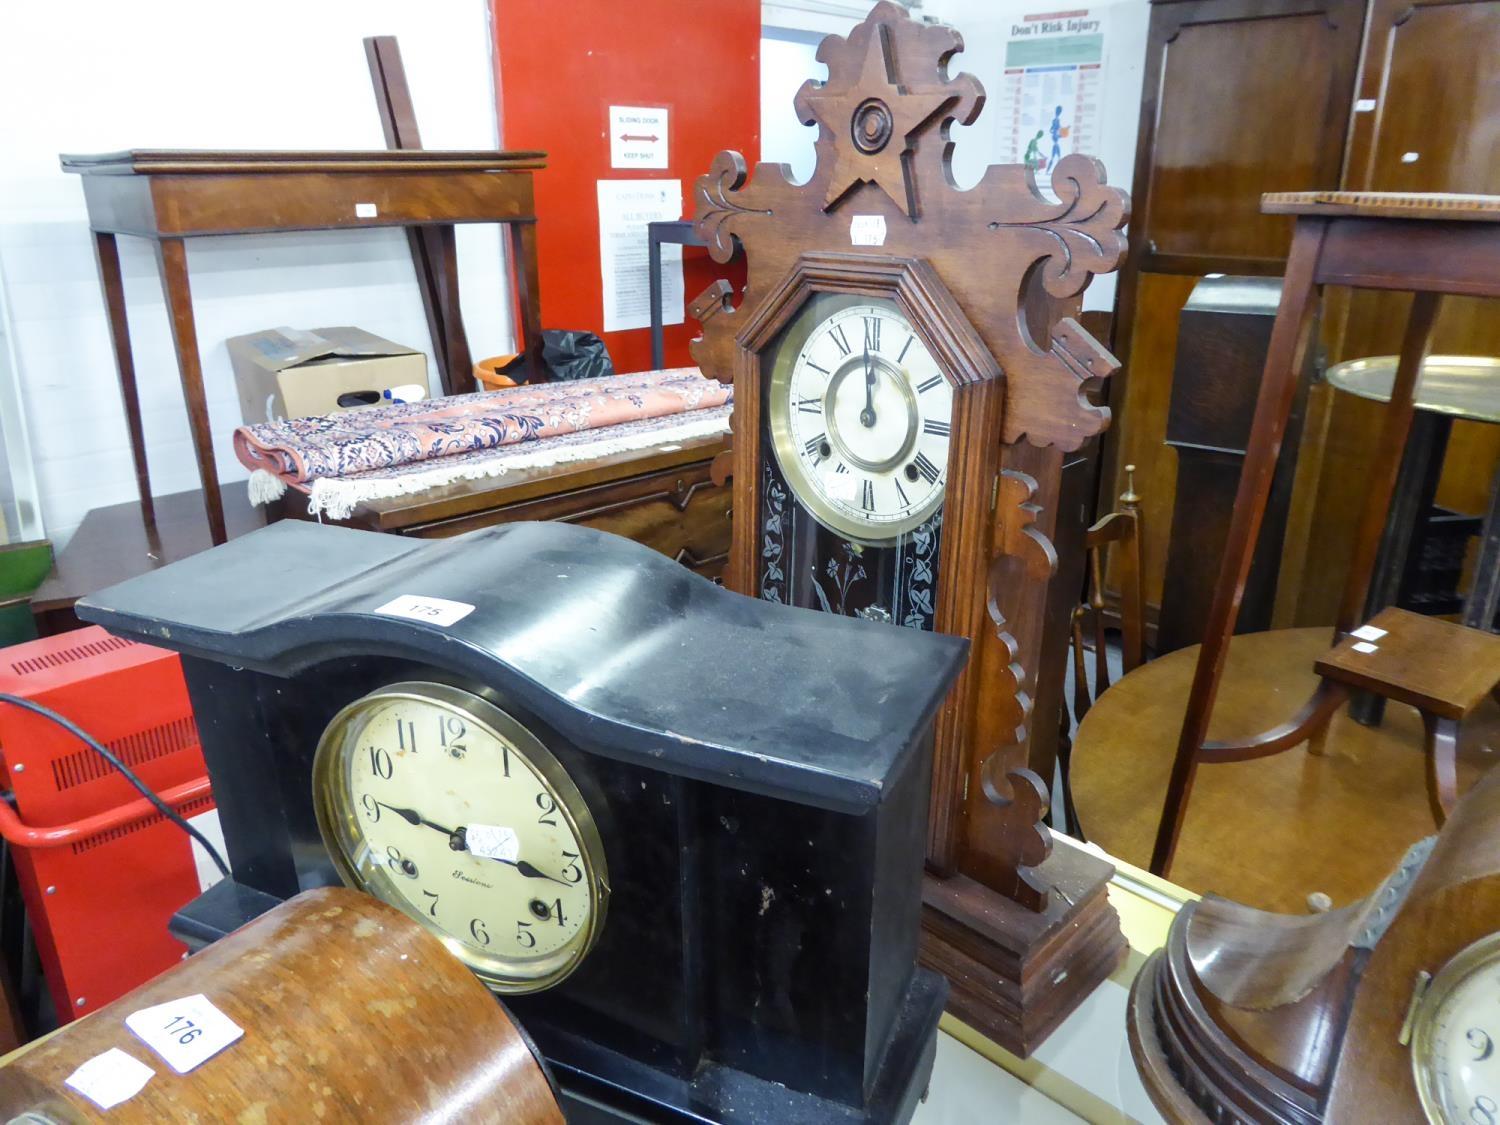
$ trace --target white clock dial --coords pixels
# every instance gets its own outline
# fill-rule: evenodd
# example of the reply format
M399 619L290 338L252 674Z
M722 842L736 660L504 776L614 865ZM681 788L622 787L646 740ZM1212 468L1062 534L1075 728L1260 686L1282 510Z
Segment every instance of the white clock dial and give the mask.
M868 541L890 540L926 521L943 501L952 421L952 388L920 337L892 304L850 304L817 321L789 362L779 365L769 393L774 450L789 483L816 518L837 532Z
M1444 1125L1500 1125L1500 934L1475 944L1456 955L1433 980L1415 1012L1412 1043L1413 1061L1419 1093L1429 1120Z
M598 933L608 889L602 847L585 802L552 754L523 725L479 697L438 684L403 684L380 690L348 707L330 725L319 746L314 772L319 823L344 880L393 904L435 931L450 949L498 992L523 992L551 986L577 966Z

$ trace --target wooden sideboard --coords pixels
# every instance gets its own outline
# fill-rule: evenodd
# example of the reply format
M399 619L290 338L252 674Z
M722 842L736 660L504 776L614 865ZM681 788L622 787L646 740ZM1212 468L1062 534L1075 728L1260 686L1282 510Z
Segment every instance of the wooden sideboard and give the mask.
M715 581L720 579L730 544L730 488L716 485L711 478L711 460L729 446L726 435L691 439L655 450L629 452L537 469L517 470L489 480L460 482L414 495L363 503L341 525L424 538L446 537L497 524L526 520L559 520L605 530L645 544ZM277 517L310 519L303 495L290 489L272 510Z

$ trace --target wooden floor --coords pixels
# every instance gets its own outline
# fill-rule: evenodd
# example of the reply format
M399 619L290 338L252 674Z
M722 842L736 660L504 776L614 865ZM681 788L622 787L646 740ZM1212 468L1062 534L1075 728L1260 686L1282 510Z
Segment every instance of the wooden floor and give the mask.
M1410 844L1435 831L1424 790L1421 720L1411 707L1391 703L1382 728L1365 728L1339 713L1324 738L1325 755L1310 754L1306 745L1259 761L1199 767L1170 880L1195 891L1220 894L1263 909L1303 913L1310 893L1324 892L1339 906L1370 893ZM1072 788L1081 827L1087 838L1120 858L1144 868L1149 860L1197 651L1195 646L1146 664L1106 692L1079 726L1073 751ZM1235 637L1209 736L1214 740L1247 736L1290 718L1317 684L1312 664L1328 648L1330 629L1316 628ZM1500 751L1500 707L1491 698L1465 725L1459 764L1460 794Z

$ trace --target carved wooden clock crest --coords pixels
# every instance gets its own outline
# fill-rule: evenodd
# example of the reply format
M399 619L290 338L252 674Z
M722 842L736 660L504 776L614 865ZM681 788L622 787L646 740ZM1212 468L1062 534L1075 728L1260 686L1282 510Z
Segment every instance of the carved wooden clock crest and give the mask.
M829 81L805 83L795 101L802 121L819 126L816 171L799 185L785 166L761 164L752 183L739 153L722 152L696 186L696 227L721 262L740 244L747 257L747 286L737 306L727 282L711 286L692 305L703 331L694 352L704 371L735 386L734 442L724 473L734 477L734 545L726 578L732 588L770 600L973 638L972 658L938 718L925 897L923 958L953 981L951 1009L1025 1054L1116 964L1124 944L1102 889L1110 868L1071 849L1054 853L1045 826L1046 786L1027 766L1025 749L1048 584L1057 564L1051 541L1062 456L1105 429L1110 414L1086 393L1118 365L1072 318L1091 275L1115 269L1124 252L1128 197L1106 183L1098 161L1075 154L1058 161L1047 198L1026 166L993 166L972 190L957 190L950 173L950 125L975 121L985 97L974 76L946 74L963 41L951 28L914 22L896 4L881 2L847 38L828 37L818 49Z

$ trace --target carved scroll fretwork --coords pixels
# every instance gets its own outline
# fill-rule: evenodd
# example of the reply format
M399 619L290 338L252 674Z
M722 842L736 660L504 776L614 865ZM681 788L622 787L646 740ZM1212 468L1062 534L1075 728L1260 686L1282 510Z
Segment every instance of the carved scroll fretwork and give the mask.
M716 261L729 261L737 242L748 247L748 285L742 306L753 310L791 270L801 250L846 248L858 253L925 259L934 266L1005 371L1008 382L1001 439L1073 450L1108 425L1108 411L1088 401L1079 381L1106 378L1118 364L1068 316L1075 314L1090 278L1117 268L1127 246L1121 229L1129 217L1128 195L1107 184L1100 162L1078 153L1063 157L1051 172L1052 199L1038 188L1033 170L1023 165L992 166L972 189L959 190L952 179L950 127L976 121L986 97L972 74L947 75L948 61L962 49L962 38L950 28L920 24L886 0L846 37L825 37L817 56L830 67L827 83L805 83L795 101L801 120L820 126L815 170L807 184L795 184L786 165L760 164L752 180L739 153L721 153L695 187L696 224ZM743 319L733 312L707 322L693 352L703 370L724 379L734 364L725 340L740 331ZM855 215L883 218L886 232L876 244L852 246L851 225ZM1031 323L1028 314L1050 309L1042 323Z
M1042 262L1042 279L1048 293L1057 298L1069 298L1082 292L1094 274L1113 271L1126 251L1126 239L1121 229L1129 217L1128 197L1119 189L1106 186L1103 165L1096 159L1080 154L1070 154L1058 162L1050 183L1059 200L1054 204L1033 191L1030 201L1012 193L1001 213L989 223L989 230L1024 236L1032 262Z
M1034 527L1040 509L1032 502L1038 486L1035 480L1022 472L1003 471L998 482L997 517L1000 521L1000 550L989 568L987 605L993 628L1008 657L1002 674L1009 680L1008 690L997 693L998 705L1010 708L999 725L1012 736L1008 744L994 747L980 765L980 778L987 799L1009 814L1001 820L1001 842L995 853L1003 857L1009 896L1038 913L1047 908L1047 890L1029 871L1051 854L1051 834L1041 820L1048 810L1047 786L1032 770L1011 768L1007 749L1025 743L1032 702L1025 686L1028 677L1002 607L1009 592L1017 588L1017 572L1043 583L1056 572L1057 558L1052 543Z

